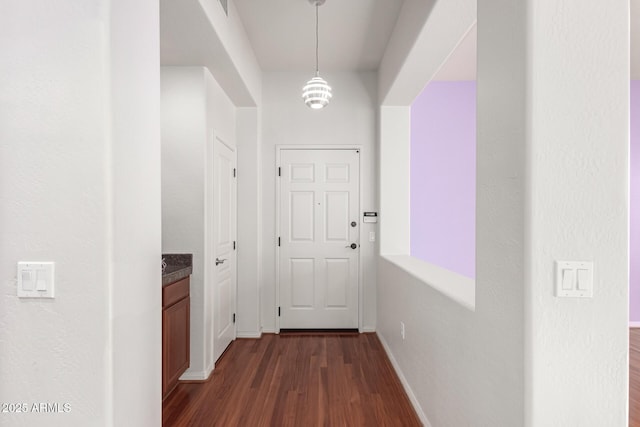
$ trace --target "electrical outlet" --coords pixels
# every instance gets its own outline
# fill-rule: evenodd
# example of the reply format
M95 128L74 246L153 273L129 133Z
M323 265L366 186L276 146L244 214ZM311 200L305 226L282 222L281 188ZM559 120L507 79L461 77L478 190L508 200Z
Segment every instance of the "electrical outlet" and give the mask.
M401 336L404 341L405 338L405 326L404 322L400 322L400 326Z

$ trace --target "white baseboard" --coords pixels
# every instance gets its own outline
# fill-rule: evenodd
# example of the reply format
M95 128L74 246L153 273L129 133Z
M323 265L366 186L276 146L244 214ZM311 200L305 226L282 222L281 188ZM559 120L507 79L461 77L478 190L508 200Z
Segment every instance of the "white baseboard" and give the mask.
M640 328L640 322L636 321L630 321L629 323L629 327L632 328Z
M376 332L376 328L374 327L369 326L365 326L359 331L362 333L371 333Z
M206 381L209 377L214 369L214 366L212 366L203 371L193 371L187 370L179 379L179 381Z
M406 392L413 407L425 427L431 427L431 424L428 419L426 415L422 409L414 393L399 366L388 345L382 335L378 334L377 335L393 367L401 382L405 391Z
M275 333L275 328L263 328L262 333L266 333L273 334Z
M237 332L236 333L236 338L248 338L257 339L261 338L262 334L262 332L258 331L239 331Z

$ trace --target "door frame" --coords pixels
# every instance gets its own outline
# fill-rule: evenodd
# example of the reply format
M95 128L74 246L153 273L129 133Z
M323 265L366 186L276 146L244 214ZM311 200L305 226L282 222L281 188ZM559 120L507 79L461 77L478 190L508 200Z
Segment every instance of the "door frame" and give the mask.
M281 167L280 162L280 156L282 151L287 150L319 150L342 151L359 150L360 156L358 156L359 182L358 189L359 193L358 202L358 220L360 224L359 234L361 243L363 238L362 229L363 186L362 173L362 162L363 146L358 144L340 145L296 145L284 144L275 146L275 190L275 231L274 242L276 250L275 253L275 304L274 308L275 326L275 333L280 334L280 316L278 316L278 308L280 305L280 247L277 243L278 236L280 235L280 223L281 216L280 207L281 199L280 180L278 174L278 168ZM357 282L358 296L358 329L361 334L363 331L363 275L362 249L358 253L358 278Z

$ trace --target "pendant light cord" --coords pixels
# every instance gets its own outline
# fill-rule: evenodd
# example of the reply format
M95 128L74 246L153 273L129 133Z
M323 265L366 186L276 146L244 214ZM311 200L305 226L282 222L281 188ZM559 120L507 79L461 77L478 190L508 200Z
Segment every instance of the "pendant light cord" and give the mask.
M319 47L319 43L318 18L318 4L316 1L316 52L316 77L319 76L319 65L318 67L319 59L319 53L318 55Z

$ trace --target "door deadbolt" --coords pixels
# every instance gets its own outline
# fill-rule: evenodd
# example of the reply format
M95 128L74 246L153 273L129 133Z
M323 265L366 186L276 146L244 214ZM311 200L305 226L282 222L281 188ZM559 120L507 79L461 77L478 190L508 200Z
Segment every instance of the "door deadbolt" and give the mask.
M357 225L358 224L354 221L351 222L351 227L356 227Z

